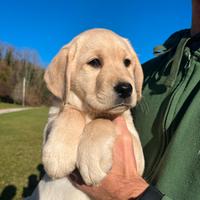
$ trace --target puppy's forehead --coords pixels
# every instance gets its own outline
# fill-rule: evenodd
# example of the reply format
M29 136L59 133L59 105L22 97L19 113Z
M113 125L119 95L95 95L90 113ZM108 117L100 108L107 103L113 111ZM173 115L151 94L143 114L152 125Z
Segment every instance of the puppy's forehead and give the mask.
M103 29L95 29L84 32L80 35L81 45L81 49L95 50L102 49L112 50L113 49L122 50L126 50L128 49L126 44L123 38L115 33L109 30Z

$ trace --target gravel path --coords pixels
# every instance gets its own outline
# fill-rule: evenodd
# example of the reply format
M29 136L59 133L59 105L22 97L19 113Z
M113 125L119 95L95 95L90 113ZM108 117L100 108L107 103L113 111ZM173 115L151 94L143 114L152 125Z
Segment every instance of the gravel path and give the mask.
M28 108L14 108L4 109L0 109L0 114L11 113L12 112L16 112L20 111L27 110L31 109L31 107L26 107Z

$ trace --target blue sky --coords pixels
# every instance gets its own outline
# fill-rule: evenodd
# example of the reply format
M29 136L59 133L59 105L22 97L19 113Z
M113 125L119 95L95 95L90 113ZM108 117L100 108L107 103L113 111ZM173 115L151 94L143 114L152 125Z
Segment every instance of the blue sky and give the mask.
M178 30L190 27L191 21L191 0L166 0L168 1L159 0L77 0L0 0L0 40L13 45L19 48L29 48L37 50L44 65L47 65L60 48L71 40L75 36L86 29L95 28L105 28L110 29L129 39L134 47L142 63L152 57L152 48L157 45L161 44L171 33Z

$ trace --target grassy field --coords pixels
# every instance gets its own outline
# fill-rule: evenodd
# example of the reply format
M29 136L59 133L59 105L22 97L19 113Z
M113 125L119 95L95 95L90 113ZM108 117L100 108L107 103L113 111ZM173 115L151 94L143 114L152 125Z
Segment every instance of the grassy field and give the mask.
M46 124L48 109L44 107L42 108L38 108L31 110L24 111L6 114L0 115L0 146L1 150L0 157L0 199L3 200L20 199L24 196L30 195L33 189L36 185L43 171L41 164L41 150L42 134L45 123Z
M14 108L19 108L23 106L16 104L12 104L0 102L0 109Z

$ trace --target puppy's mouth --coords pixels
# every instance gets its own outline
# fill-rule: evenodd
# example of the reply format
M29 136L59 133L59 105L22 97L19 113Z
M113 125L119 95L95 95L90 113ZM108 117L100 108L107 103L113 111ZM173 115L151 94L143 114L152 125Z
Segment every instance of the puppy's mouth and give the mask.
M107 109L107 112L112 113L112 112L116 113L119 112L120 113L125 111L126 110L130 109L131 107L131 105L129 104L122 103L117 105L110 107L112 108Z

